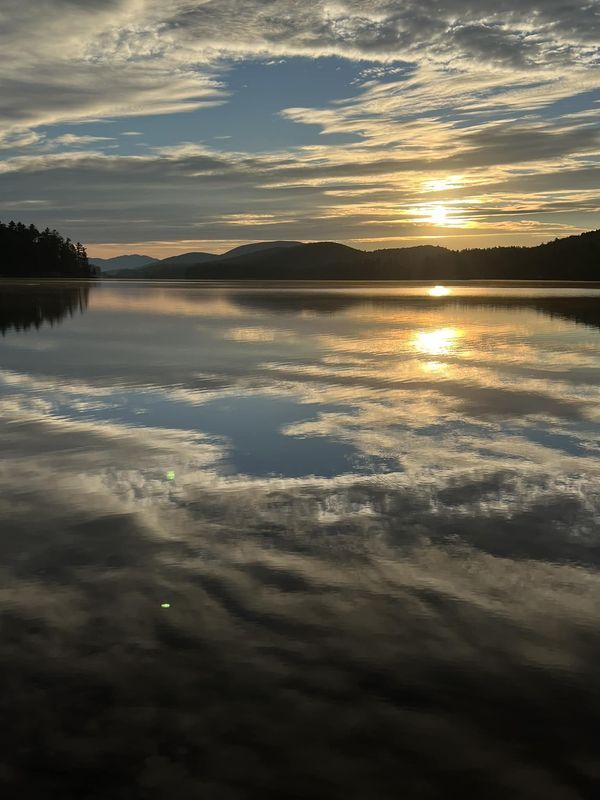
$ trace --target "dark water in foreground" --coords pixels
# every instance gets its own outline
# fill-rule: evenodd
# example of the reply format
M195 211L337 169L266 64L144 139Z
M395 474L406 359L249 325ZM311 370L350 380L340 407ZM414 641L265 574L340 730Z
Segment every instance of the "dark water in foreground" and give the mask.
M239 800L247 798L390 800L401 798L594 798L600 796L600 290L454 289L450 297L431 297L429 287L345 289L103 284L99 287L0 285L0 446L2 450L0 512L0 662L2 667L0 789L2 797Z

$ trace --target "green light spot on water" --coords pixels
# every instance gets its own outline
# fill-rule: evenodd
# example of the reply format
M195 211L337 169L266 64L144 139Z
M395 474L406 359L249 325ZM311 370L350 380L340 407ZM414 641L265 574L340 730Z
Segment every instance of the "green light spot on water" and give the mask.
M166 474L166 477L168 481L172 481L175 480L176 475L174 470L168 470Z
M169 603L162 603L160 608L167 609L171 607L171 604Z

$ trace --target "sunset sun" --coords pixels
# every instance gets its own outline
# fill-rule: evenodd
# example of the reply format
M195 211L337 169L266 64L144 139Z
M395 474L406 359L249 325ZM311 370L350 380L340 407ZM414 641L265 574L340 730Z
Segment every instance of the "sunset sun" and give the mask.
M429 220L432 224L442 227L448 225L448 212L447 208L443 205L441 205L432 207L431 214L430 212Z

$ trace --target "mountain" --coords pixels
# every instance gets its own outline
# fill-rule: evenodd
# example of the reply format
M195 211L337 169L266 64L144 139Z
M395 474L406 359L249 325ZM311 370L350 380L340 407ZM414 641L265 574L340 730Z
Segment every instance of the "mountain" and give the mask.
M255 243L239 246L218 257L221 259L228 259L266 251L267 250L297 247L303 243L296 241L272 241L266 242Z
M456 251L432 245L379 250L368 252L331 242L305 244L283 243L264 243L259 246L244 247L199 263L174 265L157 264L119 274L119 277L146 278L184 278L202 280L358 280L366 281L397 280L511 280L600 281L600 230L564 238L534 247L502 247Z
M191 252L169 257L160 261L152 258L152 263L141 265L133 265L125 271L120 271L117 275L115 270L102 269L106 277L140 278L151 279L180 279L186 277L186 266L204 264L208 262L215 262L272 250L279 250L283 248L290 248L298 246L300 242L274 241L268 241L239 246L221 255L202 252Z
M318 280L330 272L359 272L366 268L369 254L338 243L325 242L287 247L284 251L271 249L252 252L203 265L195 265L187 269L187 277L192 278L217 280L238 279L279 280Z
M201 252L190 252L169 257L158 262L163 265L191 265L200 263L218 258L218 256L214 254Z
M108 259L96 258L89 258L89 263L100 268L103 272L108 271L115 271L125 269L132 269L139 268L158 261L158 259L144 255L132 254L113 257Z

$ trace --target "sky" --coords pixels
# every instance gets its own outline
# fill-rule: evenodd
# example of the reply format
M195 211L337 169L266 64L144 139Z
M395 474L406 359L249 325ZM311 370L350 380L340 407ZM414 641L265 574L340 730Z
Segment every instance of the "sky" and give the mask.
M278 239L339 241L365 250L430 243L456 248L541 242L600 227L600 1L556 0L238 0L4 0L0 6L0 218L53 227L86 245L91 256L104 257L135 252L161 257L192 250L222 252L245 242Z

